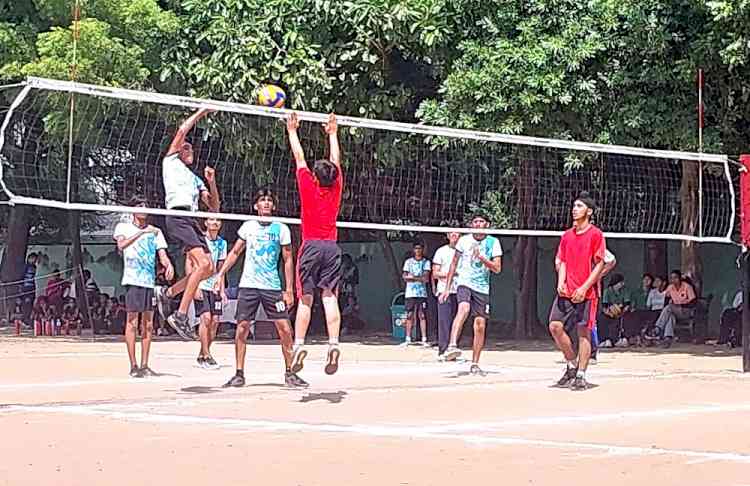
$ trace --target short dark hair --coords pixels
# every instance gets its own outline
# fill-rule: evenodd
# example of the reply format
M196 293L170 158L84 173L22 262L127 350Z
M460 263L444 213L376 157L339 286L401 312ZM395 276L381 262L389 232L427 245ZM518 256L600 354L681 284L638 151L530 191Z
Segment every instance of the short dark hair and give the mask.
M609 285L612 286L616 285L624 281L624 277L621 273L616 273L611 276L609 281Z
M595 211L597 208L596 203L594 199L588 191L581 191L575 201L580 201L584 204L590 209Z
M670 277L671 275L675 275L679 278L682 279L683 277L681 270L677 269L675 269L670 272Z
M470 223L476 218L480 218L484 220L488 223L491 223L491 219L487 211L482 209L476 209L470 214L469 223Z
M330 161L325 159L319 159L314 162L313 167L313 171L321 187L332 187L338 176L338 167Z
M140 195L135 195L130 198L128 202L128 206L135 207L143 206L147 206L148 204L147 200L142 196Z
M269 187L262 187L256 191L253 200L253 205L257 204L260 199L266 197L270 197L272 200L275 206L278 206L278 199L276 195L273 190Z
M425 246L422 240L421 240L418 239L413 241L413 248L420 247L424 249Z
M642 275L642 278L646 278L646 277L650 278L652 282L653 282L655 278L654 275L648 272L647 272Z

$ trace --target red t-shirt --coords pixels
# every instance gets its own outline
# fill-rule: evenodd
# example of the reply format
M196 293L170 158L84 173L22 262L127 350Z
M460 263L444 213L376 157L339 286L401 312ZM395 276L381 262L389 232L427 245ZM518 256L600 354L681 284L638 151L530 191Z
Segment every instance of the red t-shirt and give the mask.
M579 235L573 227L566 231L561 238L557 257L566 264L566 279L565 283L569 295L582 286L591 274L594 266L601 261L603 261L606 247L603 232L591 224L588 229ZM593 284L586 294L586 300L597 299L597 286Z
M342 172L340 168L336 179L331 187L320 187L310 169L305 167L297 169L296 177L300 195L302 240L328 240L337 241L337 229L336 224L341 202L343 183Z

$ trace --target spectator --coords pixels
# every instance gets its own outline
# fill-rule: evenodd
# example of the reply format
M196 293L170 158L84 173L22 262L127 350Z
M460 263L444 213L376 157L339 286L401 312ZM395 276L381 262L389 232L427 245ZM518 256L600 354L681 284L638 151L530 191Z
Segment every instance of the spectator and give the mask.
M666 292L669 302L662 310L655 324L655 328L653 333L649 335L652 340L662 338L662 345L666 348L670 347L674 338L674 329L676 321L691 318L694 314L694 306L696 299L696 295L692 285L683 279L682 273L678 270L673 270L670 275L670 285L667 287Z
M720 332L717 344L722 345L728 345L732 347L740 346L742 338L742 315L743 293L740 288L735 295L731 306L723 310L720 319Z
M32 252L27 257L26 266L25 264L22 280L23 308L23 321L30 325L31 325L31 315L36 297L36 276L38 255Z
M340 300L343 305L346 305L348 301L348 297L351 295L355 296L356 301L356 288L359 282L359 274L358 269L349 253L342 256L342 264L341 271L342 275L340 287Z
M62 320L65 328L69 329L73 328L80 329L82 321L76 302L74 298L65 298L63 305Z
M88 269L84 269L83 272L84 287L86 292L87 302L91 305L98 297L99 292L99 288L93 277L91 273Z
M605 348L613 347L613 343L623 344L619 341L621 332L620 319L623 315L629 311L631 307L632 299L629 290L625 287L624 275L617 273L612 275L608 285L603 294L602 303L602 310L597 322L598 336L601 344L598 347Z
M45 296L41 296L36 299L33 309L31 317L34 322L38 322L43 325L45 322L53 320L54 316L52 309L49 305L47 298Z
M111 297L108 318L110 333L120 335L124 334L126 317L124 302L121 304L117 298Z
M415 242L413 246L413 257L408 258L404 263L402 277L406 283L405 298L405 307L407 315L405 324L406 336L405 340L402 345L407 346L411 343L411 336L412 324L416 321L420 322L422 346L428 346L427 337L427 322L426 318L427 304L427 284L430 280L430 275L431 265L429 260L424 257L424 245L420 242Z
M654 285L654 278L649 272L642 275L641 287L636 291L632 292L631 296L632 298L632 306L633 310L646 310L648 297Z
M646 308L651 311L661 311L666 307L667 293L667 288L668 284L666 278L661 276L657 276L654 281L654 285L648 296Z
M61 314L62 310L63 301L68 291L69 291L70 283L62 278L62 273L58 271L55 271L48 280L45 294L49 305L54 309L56 313Z
M347 300L342 308L342 334L350 334L354 331L360 331L364 329L365 323L359 315L359 306L355 294L348 294Z

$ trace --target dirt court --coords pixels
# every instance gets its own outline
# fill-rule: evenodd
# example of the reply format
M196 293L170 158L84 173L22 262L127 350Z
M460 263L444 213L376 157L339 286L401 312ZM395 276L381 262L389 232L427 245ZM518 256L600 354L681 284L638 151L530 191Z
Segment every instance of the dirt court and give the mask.
M0 337L0 342L0 485L131 485L135 484L196 485L303 485L359 484L392 485L518 484L565 485L593 482L610 485L750 485L750 381L742 374L739 353L716 347L679 345L668 351L604 350L588 377L595 387L582 393L550 387L563 370L559 354L546 343L516 345L492 342L483 358L486 377L468 375L468 363L437 363L434 349L403 348L381 343L345 343L340 371L330 378L322 372L325 346L313 345L302 376L312 384L308 390L284 389L280 348L271 343L249 345L245 389L224 389L220 387L234 372L232 343L217 342L213 353L223 368L211 371L193 367L199 344L159 340L153 345L151 365L160 378L130 379L124 344L113 339Z

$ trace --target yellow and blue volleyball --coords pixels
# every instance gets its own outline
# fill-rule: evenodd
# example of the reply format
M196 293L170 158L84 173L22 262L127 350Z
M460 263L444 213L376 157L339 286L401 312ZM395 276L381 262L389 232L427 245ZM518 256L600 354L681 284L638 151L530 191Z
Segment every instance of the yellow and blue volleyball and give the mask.
M269 107L277 108L281 108L284 106L286 99L286 95L283 89L277 86L269 84L261 86L258 93L258 104Z

